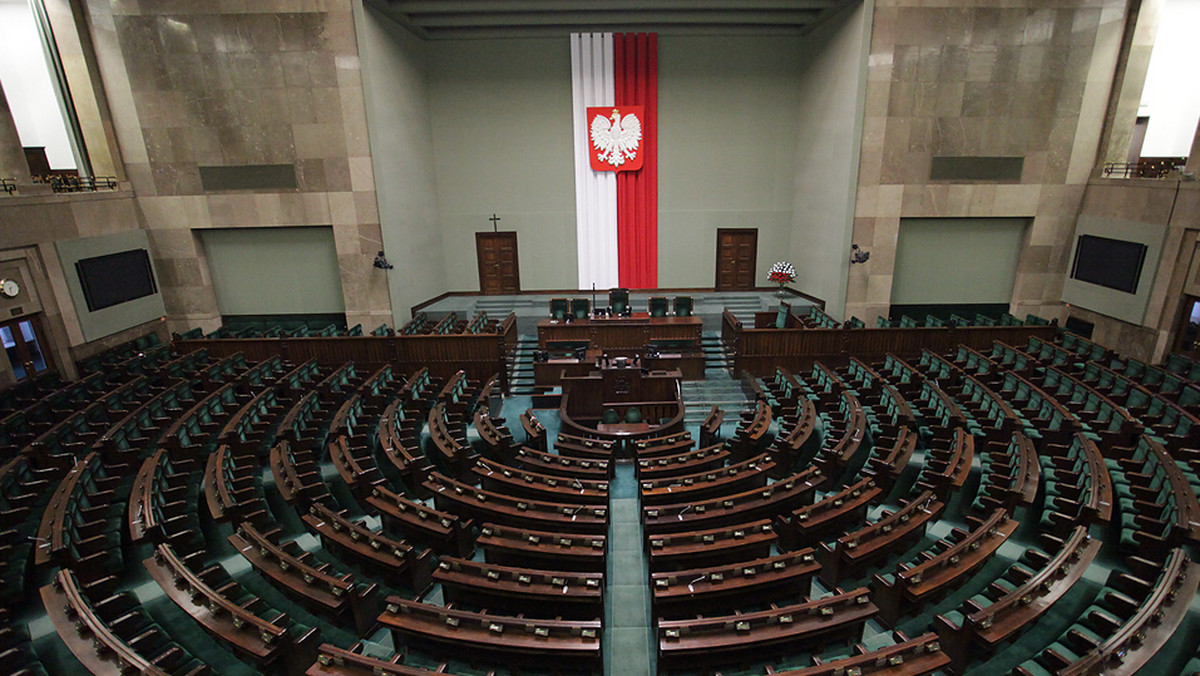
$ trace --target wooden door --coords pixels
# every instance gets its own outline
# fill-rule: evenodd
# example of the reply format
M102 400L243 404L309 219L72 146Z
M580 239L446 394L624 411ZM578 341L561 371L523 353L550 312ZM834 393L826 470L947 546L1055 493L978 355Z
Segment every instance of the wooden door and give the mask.
M35 314L22 318L0 323L0 338L10 363L16 381L21 382L36 376L50 369L51 365L45 353L46 343L43 337Z
M756 286L755 281L757 242L757 229L717 229L716 275L715 288L719 290L737 290L752 289Z
M517 241L516 232L476 232L476 241L481 294L504 294L520 292Z

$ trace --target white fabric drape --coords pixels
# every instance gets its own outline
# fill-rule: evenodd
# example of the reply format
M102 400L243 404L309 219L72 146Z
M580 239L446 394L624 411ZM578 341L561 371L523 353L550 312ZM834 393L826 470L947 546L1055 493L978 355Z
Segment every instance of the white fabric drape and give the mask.
M608 289L618 286L618 260L616 194L616 173L593 171L590 167L586 107L614 105L613 35L609 33L573 33L571 37L572 89L574 132L577 227L578 275L580 289Z

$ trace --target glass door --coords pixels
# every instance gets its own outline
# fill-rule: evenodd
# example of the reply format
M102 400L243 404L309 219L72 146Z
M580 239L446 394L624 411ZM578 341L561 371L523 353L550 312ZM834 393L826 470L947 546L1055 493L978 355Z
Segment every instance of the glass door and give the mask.
M31 317L0 323L0 338L18 383L49 370L49 365L43 351L43 342L35 317Z

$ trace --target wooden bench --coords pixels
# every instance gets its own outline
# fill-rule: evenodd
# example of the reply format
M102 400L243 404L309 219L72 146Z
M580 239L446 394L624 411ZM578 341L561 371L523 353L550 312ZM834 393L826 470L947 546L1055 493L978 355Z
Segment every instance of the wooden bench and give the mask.
M603 588L604 573L593 572L589 573L535 569L472 561L453 557L442 557L433 575L434 581L442 585L443 595L447 603L464 604L486 608L490 611L512 612L523 616L546 618L596 619L604 617Z
M191 561L202 557L201 552L181 557L170 545L161 544L156 547L153 556L143 561L144 566L166 595L206 631L262 668L282 664L286 674L301 674L314 658L320 638L320 629L312 628L297 635L288 616L264 607L262 600L251 596L217 564L200 570L193 570Z
M394 492L380 484L372 488L372 493L366 500L366 506L381 517L385 531L400 534L407 541L420 544L436 551L462 557L469 557L474 550L473 538L471 532L474 521L438 510Z
M605 534L608 530L608 506L553 502L517 498L492 491L486 491L435 473L426 481L426 488L434 495L434 502L438 509L455 513L482 522L500 523L514 526L595 534Z
M514 441L513 435L502 425L502 419L492 418L483 408L477 408L474 415L474 427L491 455L496 458L506 460L511 458Z
M701 448L670 458L641 459L635 462L639 481L664 479L674 477L681 477L697 473L714 470L725 466L727 462L734 462L731 454L722 444Z
M873 592L880 609L880 621L893 627L902 614L917 612L929 601L940 597L963 582L972 573L982 567L1015 530L1018 524L1005 509L996 509L986 520L968 519L972 526L970 531L953 530L950 536L939 541L920 562L899 564L894 573L873 575Z
M1027 550L1021 559L1042 563L1041 567L1032 571L1022 563L1014 564L1006 574L1004 584L995 583L984 593L971 598L956 611L935 616L934 625L943 647L953 662L950 671L962 674L973 657L992 655L999 645L1011 640L1033 624L1081 578L1100 550L1101 542L1089 536L1087 527L1079 524L1065 540L1046 535L1041 536L1039 548Z
M614 466L607 460L582 459L548 453L531 447L522 446L514 453L512 464L521 468L542 473L583 480L599 481L610 479L613 475Z
M724 421L725 412L714 404L708 414L701 423L699 430L699 446L709 446L719 442L721 427Z
M592 505L607 505L609 501L608 482L548 475L512 467L481 458L471 470L471 475L484 489L512 496L556 502L582 503Z
M861 643L855 646L855 656L827 661L816 659L818 665L806 668L772 672L775 676L842 676L855 673L859 676L920 676L937 672L950 664L950 657L942 651L937 634L930 632L913 639L908 639L899 632L894 632L899 642L892 645L868 651Z
M589 572L604 572L606 568L606 536L577 533L565 533L531 530L489 523L484 523L477 541L478 547L483 550L487 562L511 566L529 567L538 569Z
M348 650L329 644L321 644L316 662L305 672L305 676L437 676L446 674L444 663L435 670L401 664L405 656L402 652L389 659L370 657L361 652L362 646L361 642ZM495 671L489 671L486 676L495 676Z
M88 599L83 587L70 570L60 570L54 577L52 583L41 588L41 596L49 618L63 641L83 666L94 674L115 675L133 670L145 676L207 676L212 671L174 643L138 609L136 600L127 594L108 597L94 604Z
M776 469L776 463L766 454L731 465L697 473L639 481L642 505L658 505L716 498L765 486L768 478Z
M714 566L767 557L776 539L769 520L764 520L709 530L662 534L648 537L646 543L650 556L650 568L652 572L657 572Z
M452 430L444 403L440 402L432 407L428 416L428 430L431 442L430 448L435 452L436 461L454 477L463 477L467 475L477 456L465 438L465 432L456 432Z
M219 522L232 521L236 523L262 511L263 507L262 489L260 483L261 469L254 455L236 454L227 445L221 445L207 459L203 481L206 500L212 517Z
M351 574L339 574L327 564L320 564L308 553L303 551L293 542L282 544L276 541L278 530L262 532L252 524L244 521L228 539L231 545L260 573L283 592L297 599L314 611L350 621L359 633L370 631L379 608L378 585L363 585L356 582Z
M544 452L547 451L547 437L546 430L536 418L531 408L520 415L520 420L524 431L526 435L525 445Z
M656 616L662 618L680 618L724 612L731 612L752 604L771 602L780 599L803 597L809 593L812 578L820 569L811 549L712 567L653 573L651 577L653 609Z
M765 656L802 651L812 651L830 643L860 639L865 622L876 615L877 609L864 587L847 592L839 590L827 597L764 610L728 615L701 617L682 620L659 620L658 625L659 668L705 667L741 661L761 661Z
M342 513L323 503L314 503L302 517L304 524L310 531L319 536L325 548L335 551L369 569L393 586L405 585L420 595L430 586L434 562L431 548L419 553L409 542L394 539L383 533L375 531L360 521L352 521Z
M601 658L600 620L538 620L440 607L392 596L387 598L387 605L378 618L379 623L392 632L394 645L398 648L411 644L436 653L459 656L466 652L476 658L496 660L507 664L546 668L594 669L599 667Z
M643 531L651 535L692 530L709 529L762 519L768 519L807 504L812 504L816 489L826 483L827 479L816 466L810 468L767 486L707 500L661 505L649 505L642 508Z
M940 514L946 504L931 490L926 490L894 511L887 511L876 521L839 537L833 544L820 543L817 547L817 555L823 567L819 577L827 586L831 586L848 577L858 577L868 567L889 556L897 555L922 538L928 524Z
M782 549L796 550L808 543L817 542L831 535L841 535L849 527L862 522L869 504L881 496L882 491L873 477L864 477L858 481L826 496L816 502L775 518L773 522Z

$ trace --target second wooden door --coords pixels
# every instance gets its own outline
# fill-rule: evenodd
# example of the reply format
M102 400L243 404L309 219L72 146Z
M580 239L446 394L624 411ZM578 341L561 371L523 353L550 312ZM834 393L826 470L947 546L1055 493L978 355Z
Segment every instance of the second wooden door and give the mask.
M492 233L478 232L476 236L477 254L481 294L503 294L516 293L520 291L516 232L496 232Z
M754 289L755 279L757 244L757 229L717 229L716 273L715 288L719 290L731 290Z

